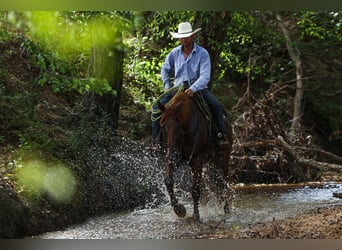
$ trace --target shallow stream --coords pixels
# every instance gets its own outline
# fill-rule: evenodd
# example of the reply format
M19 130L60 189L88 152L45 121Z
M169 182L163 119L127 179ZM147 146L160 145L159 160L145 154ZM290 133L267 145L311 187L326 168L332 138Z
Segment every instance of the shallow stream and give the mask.
M235 230L242 230L256 223L291 217L330 205L342 205L342 200L332 196L334 192L342 193L342 184L330 182L328 183L314 183L299 185L262 185L254 186L240 185L234 186L234 190L230 204L230 214L224 215L221 206L214 198L210 198L206 204L200 207L200 212L202 223L196 224L191 221L192 207L191 199L185 195L182 200L188 212L186 217L181 219L176 216L168 203L152 208L147 208L131 212L115 214L109 214L93 218L82 224L72 226L63 231L49 232L38 236L37 238L50 239L162 239L185 238L231 238Z

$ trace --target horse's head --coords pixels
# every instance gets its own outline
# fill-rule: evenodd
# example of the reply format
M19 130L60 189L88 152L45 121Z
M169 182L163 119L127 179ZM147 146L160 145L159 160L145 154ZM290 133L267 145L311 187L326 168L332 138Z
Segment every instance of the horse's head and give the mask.
M165 144L169 152L171 158L177 157L180 152L180 148L182 144L183 136L185 127L188 121L190 116L189 111L189 97L185 93L181 93L176 96L169 105L165 106L158 102L159 109L163 112L160 121L160 125L162 136L163 141Z
M158 103L159 107L162 112L162 115L160 121L160 126L162 139L165 145L169 150L169 153L174 152L174 153L179 152L179 147L181 144L183 130L182 128L182 124L179 116L179 112L181 108L181 102L178 102L180 103L169 105L171 106L166 107L164 106L160 103Z

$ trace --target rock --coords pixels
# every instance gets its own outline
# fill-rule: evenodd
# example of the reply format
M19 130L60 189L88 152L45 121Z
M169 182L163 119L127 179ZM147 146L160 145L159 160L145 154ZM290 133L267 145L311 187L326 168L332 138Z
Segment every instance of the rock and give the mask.
M333 194L333 198L334 197L342 199L342 193L340 193L334 192Z

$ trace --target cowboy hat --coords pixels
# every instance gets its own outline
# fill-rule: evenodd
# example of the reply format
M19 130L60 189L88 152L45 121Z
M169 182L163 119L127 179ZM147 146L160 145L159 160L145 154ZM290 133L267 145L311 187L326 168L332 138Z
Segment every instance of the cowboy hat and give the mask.
M174 32L170 32L171 36L175 38L184 38L189 37L194 34L201 30L201 28L199 28L193 31L192 28L191 24L188 22L181 22L178 27L178 33Z

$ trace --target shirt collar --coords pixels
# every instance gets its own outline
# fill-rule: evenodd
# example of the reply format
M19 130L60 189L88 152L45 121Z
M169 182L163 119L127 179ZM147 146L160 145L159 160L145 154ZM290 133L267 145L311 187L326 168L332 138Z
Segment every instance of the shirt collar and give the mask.
M196 52L197 52L197 47L199 46L195 43L197 42L194 42L194 46L193 49L191 53ZM182 45L180 45L179 48L180 52L182 52Z
M194 41L194 45L193 52L196 52L197 50L197 45Z

